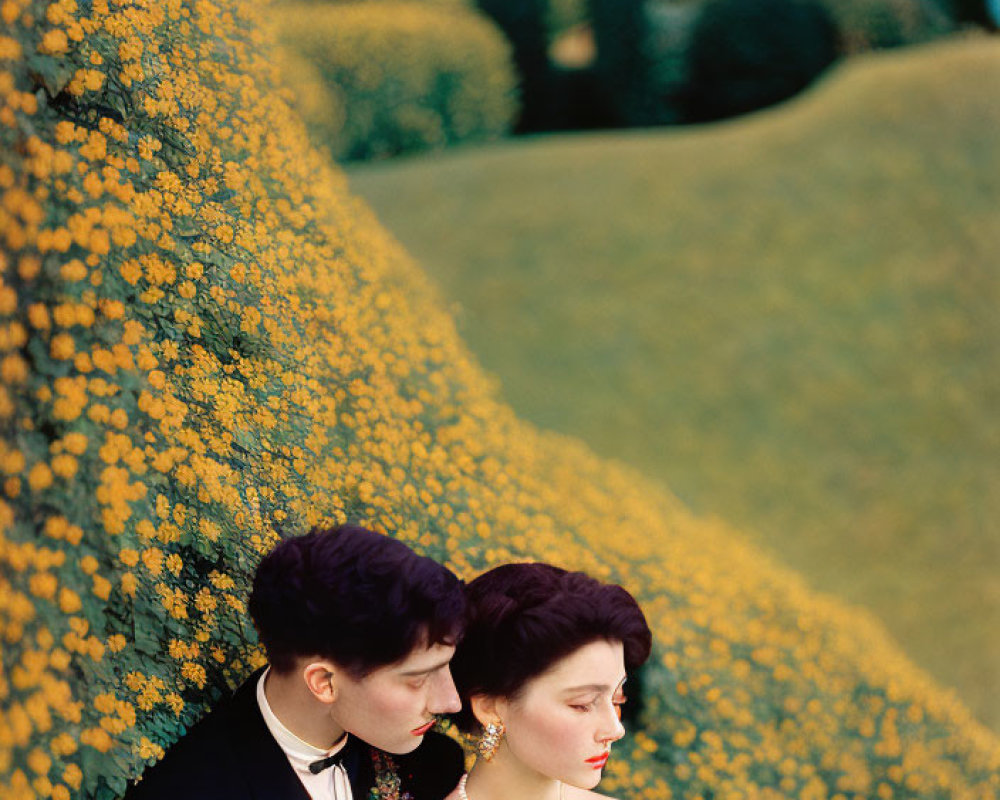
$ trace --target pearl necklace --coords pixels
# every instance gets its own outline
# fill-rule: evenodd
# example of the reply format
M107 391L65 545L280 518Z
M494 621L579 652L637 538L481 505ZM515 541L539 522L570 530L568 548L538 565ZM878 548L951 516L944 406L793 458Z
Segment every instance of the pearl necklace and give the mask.
M466 788L466 784L468 775L466 772L460 779L458 787L459 800L469 800ZM559 788L559 800L564 800L564 791L563 793L564 784L560 781L558 782Z

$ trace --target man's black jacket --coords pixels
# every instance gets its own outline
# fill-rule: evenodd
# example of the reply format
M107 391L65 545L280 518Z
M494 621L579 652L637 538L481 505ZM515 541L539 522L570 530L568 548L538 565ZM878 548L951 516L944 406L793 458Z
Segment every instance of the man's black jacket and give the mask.
M160 762L147 770L142 779L128 790L124 800L309 800L309 796L286 757L266 726L257 702L256 687L260 674L259 670L242 685L230 699L221 703L174 745ZM391 756L401 780L401 795L408 792L414 800L441 800L453 790L463 772L464 762L460 745L447 737L433 732L427 734L419 747L410 754ZM344 752L344 763L351 780L353 800L368 800L375 783L374 748L351 736Z

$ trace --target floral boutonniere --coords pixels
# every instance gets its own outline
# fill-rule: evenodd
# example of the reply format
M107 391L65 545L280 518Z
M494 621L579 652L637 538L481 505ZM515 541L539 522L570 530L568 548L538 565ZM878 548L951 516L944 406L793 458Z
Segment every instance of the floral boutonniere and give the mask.
M368 800L414 800L409 792L401 792L401 780L394 760L390 755L371 747L371 755L375 772L375 784L370 791Z

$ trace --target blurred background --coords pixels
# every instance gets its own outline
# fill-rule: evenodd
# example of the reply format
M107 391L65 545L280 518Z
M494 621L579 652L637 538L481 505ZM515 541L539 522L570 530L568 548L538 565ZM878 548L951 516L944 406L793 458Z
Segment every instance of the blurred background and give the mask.
M599 454L628 462L663 482L699 514L723 518L805 576L815 588L867 608L882 620L912 658L962 699L980 720L1000 732L1000 273L996 256L1000 238L1000 2L989 0L318 0L275 7L289 100L305 119L315 141L346 167L352 186L440 286L467 341L521 417L583 439Z

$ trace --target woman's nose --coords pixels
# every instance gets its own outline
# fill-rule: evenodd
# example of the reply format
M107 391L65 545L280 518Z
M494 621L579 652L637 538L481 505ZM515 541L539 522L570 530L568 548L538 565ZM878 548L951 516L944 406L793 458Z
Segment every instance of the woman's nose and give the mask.
M617 706L612 705L610 709L605 711L602 721L602 726L598 734L598 740L602 743L609 744L622 738L625 734L625 730L620 720L619 714Z

